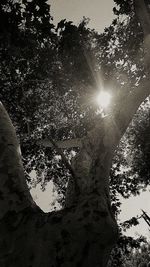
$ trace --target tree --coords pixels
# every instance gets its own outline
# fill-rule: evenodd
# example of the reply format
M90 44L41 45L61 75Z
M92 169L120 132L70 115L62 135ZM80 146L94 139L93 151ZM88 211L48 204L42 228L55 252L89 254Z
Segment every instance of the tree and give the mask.
M46 94L44 85L46 80L51 77L52 73L57 71L55 66L56 58L55 54L57 41L56 35L54 32L54 26L51 22L52 19L49 12L49 5L44 1L9 0L7 1L1 1L0 6L1 21L0 32L0 37L1 41L0 48L0 70L1 74L0 83L0 96L12 119L17 131L17 134L22 144L22 151L25 151L24 146L27 152L23 154L25 168L27 173L28 167L26 163L26 156L28 153L28 147L30 144L30 151L32 151L31 146L31 139L29 140L28 135L31 135L37 124L37 116L36 118L37 107L41 104L42 106L44 92ZM47 87L51 87L48 83ZM29 175L27 174L27 178L29 179Z
M0 34L1 43L0 46L0 53L1 61L0 65L1 77L1 89L0 96L9 112L10 115L17 127L17 133L20 134L22 128L22 133L27 133L27 128L28 120L33 119L27 110L31 101L30 111L33 115L34 111L33 102L30 100L34 93L34 106L38 105L38 97L35 89L39 82L39 80L47 78L45 67L45 63L51 69L50 61L52 63L54 56L53 50L55 49L50 44L55 37L53 30L54 27L51 23L51 17L49 11L49 7L46 1L36 1L17 0L19 1L11 0L1 1L0 6L1 21ZM47 59L47 63L43 58L43 54ZM47 50L49 53L46 55Z
M132 267L130 266L137 267L135 266L140 267L149 267L150 265L150 258L149 253L150 247L148 243L146 242L144 245L143 243L141 247L136 249L137 250L131 250L131 251L126 259L124 259L124 262L123 267Z
M114 153L121 139L139 106L148 97L150 93L148 77L150 64L149 51L150 22L149 15L149 8L144 1L135 0L134 3L136 14L141 24L143 31L143 42L145 54L144 60L145 68L145 75L132 90L127 90L126 97L120 97L115 106L110 116L99 117L100 119L92 130L88 131L87 135L82 138L80 151L74 158L69 168L71 175L68 185L65 203L65 208L60 211L44 214L35 204L28 190L25 180L19 148L14 129L8 116L2 104L0 106L0 143L1 147L0 168L1 175L0 186L0 208L1 212L0 217L1 230L0 251L1 256L0 259L1 266L7 267L28 266L66 266L99 266L103 267L107 265L110 252L118 237L118 230L116 221L112 211L109 193L109 175Z

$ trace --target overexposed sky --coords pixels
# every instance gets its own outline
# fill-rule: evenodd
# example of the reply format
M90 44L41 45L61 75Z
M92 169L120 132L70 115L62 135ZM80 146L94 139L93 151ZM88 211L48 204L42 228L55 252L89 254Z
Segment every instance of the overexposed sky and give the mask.
M114 6L114 4L113 0L62 0L49 0L48 2L51 6L51 15L52 15L54 19L54 23L57 24L61 19L65 19L70 20L77 24L83 19L83 16L86 17L90 18L90 22L89 24L90 28L93 28L100 32L102 32L106 26L109 26L114 18L114 15L112 10Z

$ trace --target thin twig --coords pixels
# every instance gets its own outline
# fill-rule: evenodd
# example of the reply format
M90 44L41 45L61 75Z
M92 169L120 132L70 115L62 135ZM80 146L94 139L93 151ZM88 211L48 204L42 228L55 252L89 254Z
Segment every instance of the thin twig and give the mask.
M150 227L150 218L144 210L142 210L143 214L142 215L143 218Z

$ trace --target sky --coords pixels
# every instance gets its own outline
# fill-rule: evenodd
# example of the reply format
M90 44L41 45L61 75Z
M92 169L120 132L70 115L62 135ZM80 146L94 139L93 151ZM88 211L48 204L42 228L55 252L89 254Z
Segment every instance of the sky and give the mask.
M114 5L112 0L52 0L48 1L51 6L51 14L54 19L54 23L56 24L62 19L72 20L75 24L79 24L83 17L84 16L90 18L90 22L89 27L95 29L101 33L104 29L104 28L110 25L114 17L112 10ZM129 219L133 216L140 215L141 213L141 209L146 210L150 216L150 207L149 203L150 195L150 186L148 190L137 197L132 197L126 200L121 199L123 203L121 207L122 211L119 217L120 221L124 221ZM47 212L51 210L51 205L55 197L55 193L53 191L53 184L49 183L46 190L43 193L40 189L40 187L38 184L37 188L31 190L31 192L38 205L45 211ZM136 227L132 227L127 233L127 235L135 236L141 234L145 235L150 239L150 233L147 225L145 221L141 219L140 221L140 225Z
M123 221L131 219L131 217L136 216L138 215L139 217L142 213L141 209L142 210L146 211L149 216L150 216L150 204L149 206L150 200L150 185L145 192L140 192L142 193L138 196L133 196L128 199L124 200L123 198L121 199L122 203L121 210L122 210L120 215L119 217L120 221L124 222ZM145 236L150 240L150 232L149 228L147 224L143 218L142 217L139 221L140 223L138 226L134 227L134 226L127 231L127 235L135 237L141 235L141 234Z
M61 0L49 0L48 2L51 6L51 15L53 16L54 22L56 25L61 19L65 19L73 21L75 24L79 24L83 17L91 18L90 19L89 27L92 28L96 29L97 31L102 32L106 26L109 26L114 18L114 15L112 10L114 6L114 4L113 0Z

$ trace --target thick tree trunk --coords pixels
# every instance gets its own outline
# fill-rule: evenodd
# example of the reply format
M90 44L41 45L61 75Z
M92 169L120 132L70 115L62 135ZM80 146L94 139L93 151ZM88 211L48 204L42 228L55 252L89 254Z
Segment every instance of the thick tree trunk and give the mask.
M79 192L72 190L73 198L67 200L69 205L66 204L66 208L61 211L45 214L38 208L32 200L27 188L25 181L16 138L13 127L2 105L0 107L0 134L1 156L0 162L1 166L0 171L0 181L1 195L0 202L1 206L0 213L1 217L0 224L0 266L3 267L38 267L54 267L61 266L65 267L76 266L105 266L111 249L117 238L117 225L111 211L108 190L108 169L110 166L110 157L105 147L108 143L100 137L99 148L103 150L99 159L102 164L97 163L91 164L90 153L96 157L97 151L88 150L89 156L86 150L89 146L89 135L83 145L84 147L80 154L74 161L74 168L76 172ZM79 164L80 157L82 157L82 165ZM98 135L94 142L98 142ZM99 126L94 132L99 131ZM103 137L105 136L103 131Z
M5 267L25 267L29 266L36 267L55 267L60 266L67 267L84 266L82 267L101 266L106 266L106 263L111 250L117 237L117 228L116 223L109 209L106 199L102 196L93 192L93 193L79 197L78 202L74 205L61 211L48 214L38 211L34 211L28 207L21 212L17 213L9 213L1 220L0 227L1 244L0 251L0 266Z
M73 207L62 211L49 214L45 214L38 212L34 212L29 209L25 209L23 213L13 214L8 214L1 222L0 232L1 236L0 259L0 267L25 267L30 266L35 267L39 266L48 267L69 267L82 266L86 267L97 266L106 266L106 262L109 254L116 239L116 224L109 215L106 210L105 203L99 203L100 198L91 195L83 201L79 199L80 203Z
M1 103L0 108L0 266L3 267L95 267L106 267L110 252L117 239L118 235L117 225L114 217L112 213L109 195L109 175L113 154L121 138L129 124L134 114L141 103L150 93L149 83L137 88L127 96L123 103L119 103L111 117L106 117L100 121L98 125L83 138L80 144L80 152L74 159L72 163L72 168L74 175L74 179L69 182L66 199L66 206L63 210L46 214L39 209L33 201L26 184L19 152L19 148L14 129L8 116ZM143 0L136 0L136 11L139 16L140 20L149 19L148 12L145 17L141 16L141 12L147 12L146 8ZM149 30L143 28L146 52L149 48ZM146 61L146 67L149 71L149 61ZM147 23L144 22L141 27L147 27ZM140 6L144 7L143 10Z

